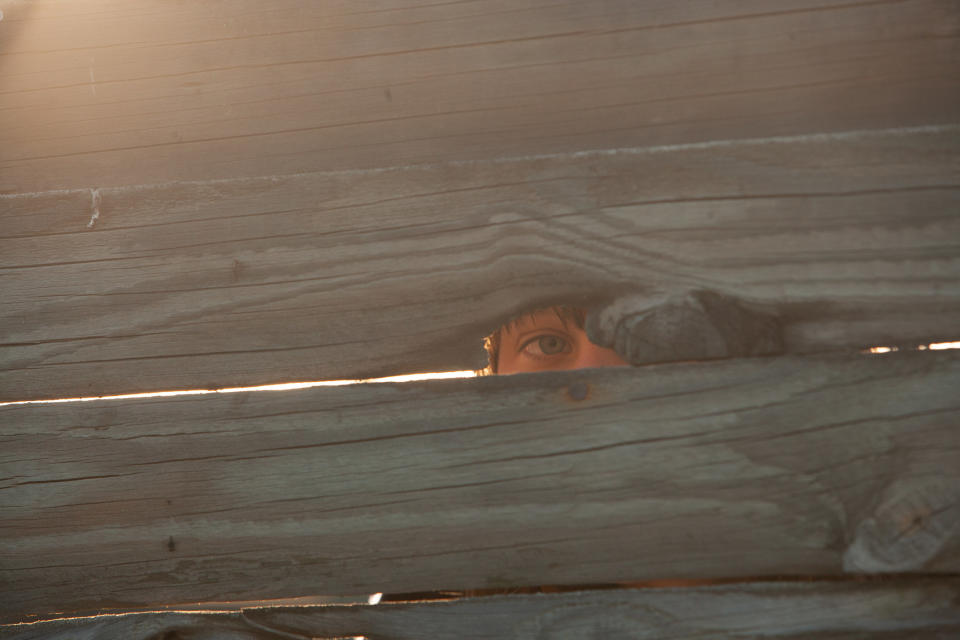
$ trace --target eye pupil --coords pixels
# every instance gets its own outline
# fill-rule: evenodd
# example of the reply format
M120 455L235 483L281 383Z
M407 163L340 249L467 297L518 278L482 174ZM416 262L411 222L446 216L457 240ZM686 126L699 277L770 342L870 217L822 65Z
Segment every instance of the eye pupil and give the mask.
M557 336L546 335L539 338L539 345L540 349L544 354L551 355L562 352L565 346L565 341Z

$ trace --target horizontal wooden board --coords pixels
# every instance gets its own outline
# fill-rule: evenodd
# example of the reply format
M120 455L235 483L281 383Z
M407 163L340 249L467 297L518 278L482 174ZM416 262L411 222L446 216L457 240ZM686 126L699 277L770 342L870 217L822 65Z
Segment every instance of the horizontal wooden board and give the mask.
M769 306L784 319L787 350L795 352L956 339L960 320L960 126L755 140L396 169L57 192L30 196L0 196L0 401L385 375L482 367L481 337L524 307L549 302L582 302L623 292L702 288Z
M787 357L491 377L468 380L46 405L0 406L0 572L0 620L10 622L35 615L173 603L428 590L502 588L547 584L591 584L655 579L876 572L959 572L960 564L960 354L928 352L879 356Z
M7 640L89 640L111 637L146 640L171 632L207 640L272 640L282 638L340 638L362 636L372 639L411 640L433 639L516 640L603 638L674 638L707 637L722 640L761 638L836 640L903 638L946 639L960 635L960 581L956 578L927 578L864 582L759 583L689 588L597 590L566 593L520 594L442 601L357 606L274 608L252 608L241 612L209 614L151 613L45 622L15 627L0 627L0 638Z
M262 175L721 139L939 123L955 120L960 106L960 9L954 0L787 0L685 1L664 0L584 2L561 0L383 1L237 0L173 3L160 0L74 0L67 8L56 2L5 2L0 31L0 193Z

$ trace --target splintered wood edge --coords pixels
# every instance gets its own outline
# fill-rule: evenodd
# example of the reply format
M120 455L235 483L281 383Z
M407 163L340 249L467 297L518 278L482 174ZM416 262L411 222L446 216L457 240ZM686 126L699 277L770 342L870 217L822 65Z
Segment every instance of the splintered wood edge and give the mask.
M360 605L254 607L228 612L146 612L48 621L0 627L2 640L93 640L106 637L145 640L173 633L220 639L278 640L282 638L338 638L358 636L404 640L473 638L479 640L609 637L610 633L631 637L678 638L704 634L713 638L734 640L741 637L832 638L854 634L907 634L913 638L941 638L949 632L960 632L960 579L955 577L891 578L885 580L766 582L660 588L618 588L570 591L562 593L508 594L429 601Z

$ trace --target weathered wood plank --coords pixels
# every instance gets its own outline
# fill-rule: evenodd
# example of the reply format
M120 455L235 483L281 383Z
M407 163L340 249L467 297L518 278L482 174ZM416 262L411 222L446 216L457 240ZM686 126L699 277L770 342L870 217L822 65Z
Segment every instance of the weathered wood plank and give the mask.
M111 637L129 640L190 637L193 632L208 640L366 637L372 639L411 640L451 638L532 640L548 638L677 638L704 637L734 640L742 638L831 639L903 638L948 639L960 634L960 584L956 578L900 579L871 583L759 583L689 588L597 590L565 593L520 594L431 602L381 604L377 606L261 608L218 614L150 613L46 622L0 628L0 638L11 640L90 640Z
M230 0L174 4L159 0L82 0L65 7L55 2L6 3L0 27L0 193L275 174L707 140L939 123L955 120L960 106L960 88L955 77L960 61L960 10L954 0L808 0L666 1L481 0L468 2L338 2Z
M535 302L580 301L618 292L704 288L768 306L782 316L791 353L956 338L960 320L960 125L932 128L695 145L365 172L350 172L79 191L0 198L0 399L9 400L370 376L479 367L483 362L480 337L518 310Z
M0 619L9 621L37 614L183 602L242 600L309 595L600 583L654 579L894 571L960 572L960 354L929 352L880 356L790 357L483 378L471 380L51 405L0 407L0 571Z

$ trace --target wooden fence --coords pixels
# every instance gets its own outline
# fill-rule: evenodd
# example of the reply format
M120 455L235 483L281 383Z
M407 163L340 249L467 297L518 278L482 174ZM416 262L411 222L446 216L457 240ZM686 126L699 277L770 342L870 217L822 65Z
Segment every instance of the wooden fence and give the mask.
M0 2L0 536L0 636L7 638L269 638L894 637L945 638L960 633L960 353L919 347L960 338L960 9L952 0L660 2L410 2L76 0L70 3ZM640 367L450 380L47 403L29 401L478 368L485 362L479 338L526 309L560 303L589 306L591 326ZM670 304L691 292L707 292L773 318L782 354L716 359ZM377 606L342 603L377 592L400 594Z

